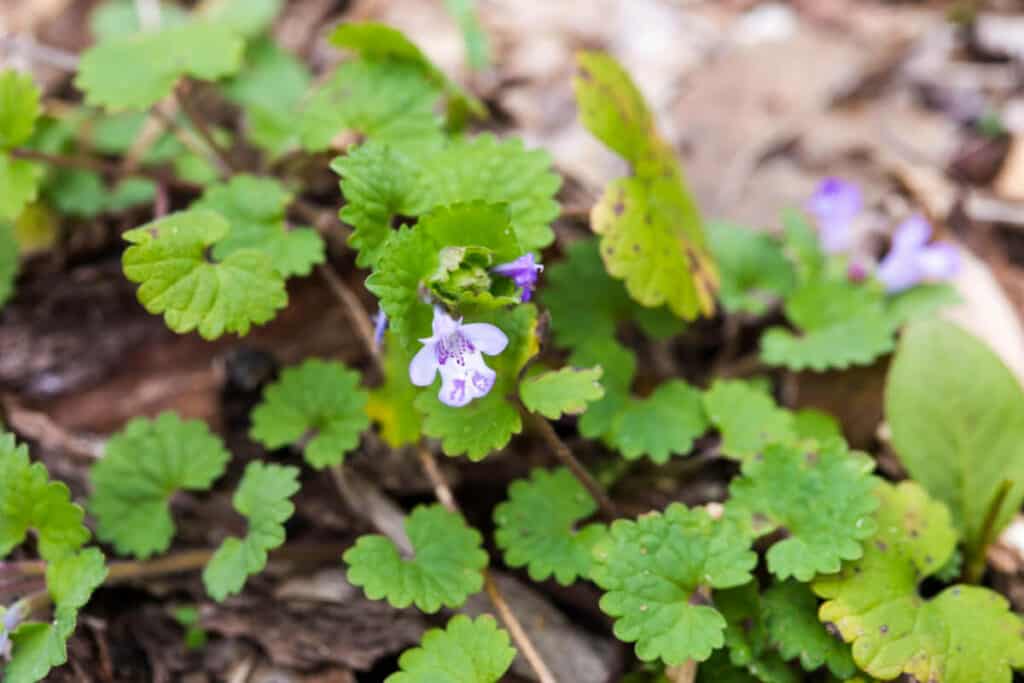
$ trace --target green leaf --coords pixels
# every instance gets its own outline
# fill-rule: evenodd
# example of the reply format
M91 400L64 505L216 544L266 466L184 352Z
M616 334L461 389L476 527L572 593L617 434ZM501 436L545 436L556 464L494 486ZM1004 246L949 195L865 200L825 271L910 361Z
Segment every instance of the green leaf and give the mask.
M1024 393L1016 377L985 344L951 323L936 320L913 323L904 333L889 372L885 395L885 410L895 450L913 478L949 507L958 530L965 538L969 558L993 541L1024 503ZM1004 481L1013 485L990 523L989 537L985 537L987 515Z
M5 683L34 683L45 678L52 668L62 665L67 661L66 641L76 627L78 611L86 604L97 587L105 580L107 573L103 554L97 548L89 548L76 554L65 556L48 563L46 570L46 584L54 605L54 619L51 623L28 622L18 626L11 638L13 644L11 660L5 665L0 664Z
M651 395L644 399L630 399L615 418L609 440L622 454L626 459L635 459L645 455L657 463L665 463L673 455L682 455L689 452L695 439L704 433L709 426L700 391L680 380L668 380L660 385Z
M426 58L423 52L398 30L380 23L368 22L351 22L338 25L328 40L337 47L350 50L369 60L386 61L411 64L417 68L441 89L445 92L448 102L449 129L456 130L461 129L467 117L487 118L487 110L483 104L450 79Z
M368 139L384 144L400 144L408 146L438 146L442 139L442 122L435 112L441 94L417 66L410 64L357 59L343 62L326 82L311 95L298 120L299 137L306 151L322 151L335 146L344 146ZM343 145L334 145L336 140Z
M298 366L285 369L279 379L265 389L262 402L252 411L250 436L269 449L277 449L290 444L305 442L304 453L308 463L318 469L342 463L345 455L358 445L361 433L369 426L369 418L365 411L368 395L359 386L360 374L339 363L310 359Z
M254 37L268 30L279 13L284 0L214 0L203 4L203 16L211 22L219 26L229 28L234 32L246 37Z
M289 229L285 221L285 211L293 196L275 179L241 174L233 177L229 182L208 187L200 199L192 205L191 210L206 209L218 212L231 223L230 232L213 246L212 255L219 260L224 260L237 251L245 249L255 249L267 255L274 267L282 276L309 275L314 265L325 262L325 249L323 241L316 231L309 228Z
M553 421L564 415L578 415L586 411L587 404L601 399L605 395L600 380L603 371L599 366L588 369L577 369L570 367L565 367L557 371L548 371L525 380L519 385L520 396L526 408L533 412L538 413Z
M838 279L815 279L802 284L785 302L786 317L798 328L799 335L779 327L768 329L761 338L761 357L768 365L781 365L793 370L811 369L817 371L869 364L882 355L891 351L894 345L893 333L895 328L885 310L881 291L871 285L857 284Z
M543 581L553 575L561 585L570 585L579 577L586 578L591 571L593 546L606 534L604 525L596 523L577 528L578 523L596 513L597 505L582 485L567 469L552 470L534 469L529 480L519 479L509 486L508 499L494 509L495 541L503 551L506 563L511 567L527 567L530 578L535 581Z
M817 578L811 588L826 601L819 610L819 619L836 627L844 640L853 644L853 658L859 667L875 678L889 680L905 674L914 680L941 683L1010 683L1013 669L1024 669L1024 625L1002 596L985 588L961 585L949 586L930 599L923 599L918 592L920 582L936 573L953 553L957 537L948 511L942 503L931 499L917 483L905 482L895 486L883 483L874 492L881 502L877 517L878 535L865 546L863 558L846 564L839 574Z
M0 308L4 305L13 294L15 282L20 267L19 246L14 234L14 226L9 222L0 219Z
M97 537L113 544L119 553L144 558L169 549L175 528L169 509L170 498L179 490L206 491L223 473L230 456L218 437L211 434L206 424L197 420L183 421L174 413L163 413L154 420L139 418L133 420L107 442L104 457L95 463L90 472L93 490L88 509L97 519Z
M33 82L31 76L10 69L0 72L0 149L10 149L24 143L32 134L36 121L40 114L40 92Z
M109 192L101 177L94 172L76 169L54 169L43 189L44 199L61 213L66 215L89 218L97 216L108 207Z
M280 546L286 539L284 524L295 511L290 499L300 488L297 468L253 461L249 463L233 498L233 507L248 520L248 534L243 538L229 537L218 548L204 570L203 581L208 593L220 603L228 596L240 592L248 577L261 571L266 567L268 551Z
M768 640L762 620L759 586L756 580L739 587L716 591L714 595L714 604L726 620L725 643L728 653L728 661L734 666L749 673L753 678L744 678L740 675L737 680L750 680L766 683L795 683L799 680L785 662L768 647ZM712 671L719 665L712 664ZM713 654L709 663L716 658ZM729 675L723 674L727 681ZM718 679L710 679L716 683ZM698 669L703 670L704 664Z
M710 249L718 265L721 279L719 297L724 309L730 313L743 312L758 315L765 313L773 301L786 297L795 288L795 273L779 242L769 235L726 223L712 222L707 225Z
M423 216L440 207L469 202L505 204L522 252L538 251L552 243L554 235L549 225L559 214L558 203L553 199L561 184L560 177L551 171L552 157L542 150L527 150L520 139L512 138L500 141L489 133L471 138L456 138L443 146L417 149L369 143L334 161L332 168L342 177L341 186L348 203L341 213L341 218L356 228L349 243L360 251L358 264L365 266L376 265L383 244L392 233L391 224L395 217Z
M750 549L750 539L730 522L713 520L703 509L691 510L677 503L671 505L662 513L648 513L635 521L618 520L611 526L609 534L595 547L592 578L605 592L600 602L601 610L615 618L614 633L619 640L636 643L636 654L643 661L660 659L669 665L677 665L689 659L705 661L713 650L724 645L725 618L696 594L699 587L726 588L738 586L752 580L750 572L756 563L756 556Z
M487 553L481 548L482 536L458 514L447 510L439 504L418 506L405 520L405 527L414 552L412 558L403 558L399 550L391 540L381 535L363 535L342 557L348 565L348 579L353 585L362 587L369 598L375 600L386 599L393 607L404 608L412 604L425 613L434 613L443 607L454 608L463 605L468 597L480 591L484 583L483 572L488 562Z
M280 47L269 38L253 41L247 48L243 67L225 86L225 95L244 109L247 139L276 157L299 145L299 134L295 124L300 105L308 90L312 77L305 63Z
M799 282L804 283L819 276L826 264L826 256L821 247L817 232L805 215L799 211L790 209L783 212L782 219L785 249L796 270Z
M387 444L393 448L397 448L414 443L420 438L422 426L422 416L415 410L414 402L421 390L409 381L408 367L414 355L392 339L392 334L386 333L384 340L384 383L371 391L366 407L366 412L373 421L379 425L380 435Z
M142 28L134 0L107 0L95 9L90 17L90 30L99 42L114 38L138 33ZM182 25L188 21L188 13L175 5L164 2L158 4L160 11L160 25L166 27Z
M15 220L26 206L37 199L40 184L45 175L45 168L37 163L20 159L15 159L5 154L0 153L0 220Z
M497 262L510 261L521 253L521 248L510 228L507 214L502 206L474 202L441 208L422 217L413 230L402 229L390 238L372 276L366 280L366 287L379 297L381 307L389 317L391 329L402 344L408 348L416 345L416 340L430 336L432 307L422 299L421 293L442 269L442 250L452 250L459 247L483 247ZM491 299L489 308L505 303ZM467 298L479 292L466 292ZM477 295L473 303L483 301Z
M416 409L424 414L423 431L425 435L441 439L443 452L450 456L465 454L471 461L479 461L492 452L506 446L513 434L518 434L522 430L521 418L516 405L507 398L515 392L520 371L539 349L536 333L537 317L536 309L531 305L521 305L508 312L493 313L471 321L495 324L504 331L510 341L503 354L487 358L488 365L497 373L496 383L487 395L461 408L454 408L443 404L432 390L421 392L415 402Z
M711 424L722 434L721 452L728 457L743 461L751 459L771 443L791 440L794 436L792 415L778 406L768 394L751 383L740 380L716 380L704 396L704 406Z
M82 522L84 514L80 507L71 502L68 487L61 482L50 480L43 463L31 463L26 445L16 445L13 435L0 433L0 558L7 556L14 547L22 543L30 529L34 531L39 553L45 560L54 560L78 550L89 538L90 534Z
M483 615L473 620L465 615L457 615L448 622L446 629L433 628L424 634L419 647L405 651L399 659L400 672L390 675L384 683L497 683L508 669L517 652L510 646L508 634L499 628L491 616Z
M677 315L687 320L714 312L714 294L719 282L716 267L706 244L701 219L694 201L686 187L682 171L671 147L660 138L643 97L622 67L606 53L583 52L578 55L579 70L574 85L583 123L591 132L632 164L633 175L610 183L591 213L592 229L601 236L601 254L609 274L624 281L631 297L644 306L653 307L665 304Z
M254 249L238 249L219 262L207 262L205 250L228 236L230 223L218 213L203 208L173 214L123 234L124 239L132 244L124 253L122 260L125 275L131 281L141 283L137 297L150 313L163 314L166 323L174 332L185 333L197 329L204 339L214 339L227 332L245 335L252 325L269 322L277 309L286 305L287 297L282 280L265 253Z
M874 461L849 453L842 441L833 440L810 452L789 445L773 444L766 447L761 455L743 461L742 476L731 482L726 514L735 514L751 525L755 533L761 535L784 527L787 537L774 543L767 553L768 569L781 580L792 576L806 582L816 575L839 572L842 561L858 559L862 553L862 543L876 532L871 515L879 503L871 494L878 480L870 474Z
M227 27L197 21L183 24L166 26L157 31L144 32L104 39L83 53L75 81L76 87L83 91L88 104L115 110L145 110L169 95L180 78L187 76L202 80L216 80L232 74L240 68L244 42Z
M830 634L818 620L818 602L813 593L804 585L792 580L774 584L761 595L764 623L768 637L784 658L788 660L799 658L802 667L809 672L826 665L835 676L841 679L848 679L857 672L848 646Z
M591 343L581 347L570 356L570 362L576 365L584 366L597 364L603 368L602 384L605 391L604 398L590 405L587 411L579 419L578 426L582 435L588 438L608 437L613 431L617 417L630 401L630 389L636 370L636 354L612 338L607 339L596 339Z
M490 63L490 46L488 37L480 23L477 11L476 0L445 0L445 6L458 24L462 32L467 54L467 60L471 68L479 70L487 68Z
M932 283L918 285L889 297L886 302L886 314L894 328L909 322L931 316L941 309L963 302L955 288L947 283Z

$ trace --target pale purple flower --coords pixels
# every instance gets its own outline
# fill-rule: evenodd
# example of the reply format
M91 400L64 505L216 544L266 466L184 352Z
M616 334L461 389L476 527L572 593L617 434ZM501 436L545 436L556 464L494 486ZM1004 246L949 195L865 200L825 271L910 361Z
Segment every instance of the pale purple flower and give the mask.
M428 386L433 383L437 372L441 374L442 382L438 397L444 403L453 407L463 407L474 399L484 397L494 385L496 373L486 365L482 354L493 355L500 354L508 344L508 337L496 326L485 323L462 324L462 319L455 320L439 307L435 307L433 322L433 336L420 340L424 345L410 362L409 373L412 383L418 386Z
M381 346L384 334L388 326L388 316L381 308L374 317L374 342L375 348L379 349Z
M517 287L521 288L520 301L525 302L530 301L533 289L537 281L539 273L543 271L543 265L536 263L533 253L527 253L510 262L500 264L492 268L492 272L511 278Z
M24 610L21 603L16 603L6 610L3 618L0 622L0 659L10 659L11 655L12 643L10 636L20 623L24 617Z
M852 239L852 223L863 208L863 199L860 189L854 184L839 178L829 177L821 182L808 203L807 209L816 220L819 231L819 237L823 250L829 253L839 253L849 249Z
M960 257L956 247L952 243L942 242L928 243L932 232L931 226L922 215L913 215L896 228L889 253L882 260L875 274L885 285L888 292L898 292L923 282L932 282L950 279L956 275L960 266Z

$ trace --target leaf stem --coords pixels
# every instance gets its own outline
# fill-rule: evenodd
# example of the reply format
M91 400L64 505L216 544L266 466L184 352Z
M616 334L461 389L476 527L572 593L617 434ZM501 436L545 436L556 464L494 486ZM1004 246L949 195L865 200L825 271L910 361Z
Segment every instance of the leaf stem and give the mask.
M9 151L10 156L20 159L40 162L63 168L86 170L108 177L131 176L145 178L183 190L198 192L202 189L200 185L177 178L170 174L154 170L142 168L136 168L126 172L117 164L96 158L48 153L26 148L16 148Z
M569 447L558 435L550 423L542 417L523 409L527 418L534 426L550 449L564 466L570 471L587 491L597 504L602 518L607 522L611 522L618 518L619 514L616 506L602 486L590 473L574 455Z
M1013 486L1013 482L1009 480L1004 480L995 493L988 507L980 533L977 547L973 551L965 568L964 575L965 582L972 584L978 584L985 573L986 565L986 554L988 546L995 540L994 536L998 531L995 527L999 512L1003 505Z
M327 284L332 293L342 305L355 330L373 361L378 372L383 376L384 370L374 339L374 328L370 319L355 293L346 285L338 273L329 263L317 265L318 272Z
M195 106L191 96L190 85L186 81L182 81L177 90L176 97L181 110L189 120L214 156L222 175L226 176L242 170L234 161L229 151L220 145L206 121Z

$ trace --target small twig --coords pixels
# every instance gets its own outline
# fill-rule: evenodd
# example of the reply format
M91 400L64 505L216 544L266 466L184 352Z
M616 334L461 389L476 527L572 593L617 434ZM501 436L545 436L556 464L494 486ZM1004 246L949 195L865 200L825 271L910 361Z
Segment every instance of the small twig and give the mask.
M77 55L54 47L38 43L31 35L20 34L0 35L0 51L13 53L17 57L19 56L31 63L45 64L59 69L72 72L77 70L79 60Z
M105 441L103 438L72 433L54 421L44 413L26 409L12 396L4 396L0 402L7 414L7 421L12 429L21 436L38 442L48 448L55 448L74 456L93 461L101 457Z
M524 412L554 454L570 471L584 487L598 505L601 516L605 521L610 522L619 517L617 508L601 485L579 461L565 442L561 439L547 420L524 409Z
M93 157L73 156L47 153L25 148L14 148L8 153L15 158L45 163L58 167L79 169L92 171L105 177L116 178L124 176L130 176L146 178L158 183L163 183L170 187L195 192L202 190L202 186L197 184L154 169L138 168L126 170L116 163Z
M421 440L417 447L417 453L422 467L433 487L435 496L444 507L452 512L460 512L454 496L435 459L425 442Z
M329 264L325 263L317 267L318 272L327 284L330 290L342 305L352 324L379 372L383 375L384 369L374 342L374 327L371 321L354 292L347 286L336 271Z
M241 170L231 157L230 153L219 144L204 118L194 106L188 89L189 83L182 82L178 89L176 98L181 110L189 120L215 158L223 175L227 175L231 172L237 172Z

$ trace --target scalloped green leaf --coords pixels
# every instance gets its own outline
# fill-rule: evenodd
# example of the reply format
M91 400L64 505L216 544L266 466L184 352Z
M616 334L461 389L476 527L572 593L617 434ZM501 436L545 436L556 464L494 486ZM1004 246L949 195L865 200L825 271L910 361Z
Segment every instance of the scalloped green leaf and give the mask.
M421 392L415 402L416 408L424 415L423 434L440 439L445 455L454 456L465 454L471 461L479 461L492 452L506 446L513 435L521 431L522 425L518 406L508 399L515 391L520 371L539 350L539 343L536 335L537 311L533 305L521 305L508 312L494 313L476 318L472 322L488 322L501 328L510 341L502 354L486 358L488 365L498 374L494 386L487 395L461 408L453 408L442 403L432 389Z
M285 369L278 380L265 389L262 402L252 411L250 434L252 438L270 449L277 449L286 445L304 442L304 453L307 463L318 469L342 463L345 455L358 445L362 433L369 425L369 417L366 412L368 393L359 387L360 374L339 362L308 359L298 366Z
M682 170L671 147L660 137L643 97L623 68L608 54L582 51L577 57L579 71L573 83L583 123L592 133L631 163L633 175L611 182L591 213L592 230L601 236L601 254L609 274L624 281L630 296L644 306L653 307L665 304L678 316L687 320L714 313L718 274L706 241L698 209L686 186Z
M330 42L337 47L350 50L367 59L411 64L419 69L444 92L448 101L448 125L451 130L460 130L468 117L487 118L487 109L482 103L449 78L429 60L423 52L403 34L395 28L375 22L347 22L339 25L329 37Z
M284 277L310 274L314 265L325 262L325 247L322 239L316 231L310 228L289 229L285 221L285 211L293 197L278 180L271 178L242 174L234 176L229 182L208 186L200 199L192 204L191 209L205 209L218 212L231 223L230 232L214 245L212 251L214 258L222 261L241 249L255 249L266 254L277 271Z
M732 481L726 511L749 523L756 534L762 535L780 528L786 529L786 537L772 545L766 556L769 571L783 580L792 576L806 582L817 575L839 572L842 561L861 558L863 543L876 532L872 514L879 504L871 494L879 479L871 475L874 463L871 459L849 452L842 441L833 440L811 450L778 443L768 445L763 452L743 462L742 476Z
M442 121L435 112L442 93L414 64L356 59L343 62L323 84L313 92L300 113L297 126L302 146L312 152L347 146L365 140L371 140L384 144L399 144L405 146L439 146L442 140Z
M227 332L245 335L253 324L262 324L273 318L276 310L286 305L287 297L281 277L266 254L256 249L239 249L218 262L208 262L205 251L224 239L229 233L230 223L218 213L204 208L175 213L125 233L122 237L131 244L122 256L124 273L129 280L140 284L137 297L150 313L162 314L169 328L181 334L195 330L205 339L214 339Z
M286 537L284 524L295 511L290 499L300 489L298 468L254 461L248 464L232 500L235 510L248 520L248 534L243 538L229 537L223 541L206 566L202 576L207 592L218 602L241 591L248 577L262 571L266 565L269 551L283 544Z
M818 601L807 586L791 579L775 584L763 592L761 597L763 621L768 638L786 660L799 659L801 665L808 673L825 666L837 677L844 680L853 676L857 671L848 645L830 634L817 618Z
M15 237L13 224L0 219L0 308L8 301L14 292L15 281L20 268L19 245Z
M31 136L40 113L40 93L29 74L23 74L9 69L0 72L0 149L9 149L22 144Z
M898 327L906 323L929 317L941 309L962 303L962 299L954 287L948 283L928 283L918 285L887 298L886 303L886 314L893 326Z
M752 680L762 683L796 683L800 680L778 654L770 649L762 618L758 582L752 581L739 587L716 591L713 597L715 606L726 620L725 645L728 652L728 661L740 671L748 672L752 679L740 676L740 680ZM699 670L705 669L703 664Z
M281 10L284 0L213 0L202 5L202 15L212 23L230 28L234 32L248 38L254 37L268 30Z
M413 229L401 229L389 239L374 272L366 282L367 288L379 297L381 309L388 315L392 332L406 348L416 347L416 340L430 336L433 313L431 305L423 301L421 293L443 269L442 257L461 247L480 247L498 263L512 260L522 253L522 248L511 229L507 213L502 206L474 202L439 208L422 217ZM465 294L475 303L485 301L480 295L490 290L470 291ZM493 308L506 302L492 298L487 307Z
M155 419L135 418L107 442L104 457L91 466L90 477L93 488L88 507L97 520L97 537L113 544L119 553L144 558L168 550L175 530L169 507L171 497L180 490L205 491L223 474L230 455L219 438L211 433L205 423L197 420L182 421L176 414L164 412Z
M352 585L361 587L371 600L386 599L393 607L404 608L412 604L425 613L435 613L443 607L453 608L462 606L468 597L480 591L484 582L483 572L488 563L487 553L482 549L482 538L479 532L467 525L461 515L447 510L439 504L418 506L405 520L405 528L413 550L412 558L404 558L393 542L382 535L363 535L342 557L349 566L347 576Z
M47 170L40 164L22 159L15 159L8 155L0 153L0 220L14 220L20 215L27 205L37 199L41 183Z
M716 380L704 396L704 405L709 421L722 435L721 452L728 457L743 461L753 458L772 442L792 440L793 436L793 416L776 404L772 397L752 383L740 380Z
M508 634L498 627L493 617L486 615L479 616L474 620L465 615L458 615L450 619L445 629L435 628L425 633L419 646L403 653L399 659L400 671L389 676L384 683L497 683L512 664L516 651L511 647Z
M134 34L142 30L140 19L135 5L134 0L106 0L91 13L89 27L92 33L98 41ZM188 21L188 13L178 6L164 2L159 2L158 7L160 11L160 26L171 26L182 25Z
M229 27L198 21L166 26L157 31L141 32L104 39L83 53L74 85L84 93L87 104L114 110L145 110L169 95L180 78L187 76L201 80L213 81L235 73L241 66L244 43Z
M544 150L527 149L518 138L499 140L488 133L476 137L452 139L442 146L414 149L370 142L335 160L331 167L341 176L341 187L347 201L340 217L355 228L349 243L359 250L359 265L374 266L380 257L383 244L393 232L391 225L394 218L423 216L438 208L458 203L474 202L505 204L522 251L540 251L555 239L549 224L558 216L559 209L554 197L562 183L560 177L552 171L552 159Z
M62 665L67 661L66 641L76 628L78 612L88 601L95 590L106 579L107 571L103 554L97 548L88 548L76 554L67 555L48 563L46 570L46 585L54 605L54 618L50 623L32 622L23 622L16 628L11 636L12 645L11 658L5 665L0 659L0 672L5 683L34 683L45 678L52 668Z
M588 404L604 397L604 391L600 382L604 370L599 366L587 369L578 369L571 367L565 367L558 370L545 372L529 378L520 383L519 390L520 396L526 408L554 421L564 415L579 415L586 411Z
M612 338L602 339L598 338L577 349L570 357L570 362L579 366L600 365L603 370L602 385L605 391L605 397L590 405L578 422L580 433L587 438L608 437L614 429L617 416L628 405L631 398L630 391L636 371L636 354Z
M816 278L800 286L785 302L785 315L797 329L796 333L780 327L769 328L761 338L761 358L767 364L787 367L792 370L812 369L816 371L868 364L893 349L895 326L886 312L881 291L870 285L856 284L845 280Z
M490 64L491 58L490 41L479 20L478 11L476 0L445 0L445 6L456 21L462 33L466 51L467 60L471 68L479 70L487 68Z
M251 142L274 156L279 156L299 145L299 134L295 122L312 79L309 68L304 62L282 48L268 37L252 41L246 49L243 67L224 87L225 95L244 109L246 134Z
M709 247L719 268L720 280L719 298L724 309L730 313L743 312L758 315L765 313L773 302L785 298L796 286L796 278L792 264L787 258L779 241L767 234L727 223L712 222L707 225Z
M549 471L537 468L532 471L529 479L516 480L509 487L507 500L495 507L493 516L496 524L495 541L503 551L506 564L512 567L527 567L531 580L542 581L552 576L562 585L569 585L577 579L589 577L593 546L607 533L604 525L596 523L578 527L579 523L593 515L597 509L596 503L575 477L564 468Z
M973 557L996 538L1024 503L1024 393L1018 380L986 344L949 322L932 320L913 323L904 332L889 371L885 395L886 420L892 430L893 448L913 478L949 507L955 524L965 540L967 557ZM990 510L1005 481L1011 484L994 517L989 519ZM985 538L986 526L991 535Z
M0 558L7 556L14 547L22 543L31 529L34 533L39 554L46 560L55 560L78 550L90 537L89 530L82 524L84 514L82 508L71 502L68 486L58 481L51 481L44 464L30 462L27 446L17 444L13 435L0 433Z
M858 666L876 679L889 680L905 674L915 680L939 683L1011 683L1013 669L1024 669L1024 624L1001 595L983 587L954 585L925 600L919 593L919 583L942 568L955 549L957 537L948 509L940 502L931 499L917 483L905 482L898 485L883 483L874 491L881 502L877 515L878 534L865 547L862 559L845 564L840 574L820 577L811 584L814 592L827 600L819 610L819 620L833 624L845 641L853 644L853 657Z
M614 633L619 640L636 643L636 654L643 661L661 660L667 665L677 665L689 659L703 661L724 644L725 618L696 594L700 587L729 588L748 583L757 558L750 548L750 538L735 525L725 520L714 520L702 509L689 509L675 502L662 513L652 512L633 520L617 520L594 550L595 563L591 573L592 579L605 591L600 603L601 610L615 618Z
M663 383L649 396L643 399L631 398L614 419L609 441L625 458L630 460L646 456L656 463L665 463L672 455L683 455L689 452L695 439L703 434L710 426L704 409L701 392L683 381L674 379Z

